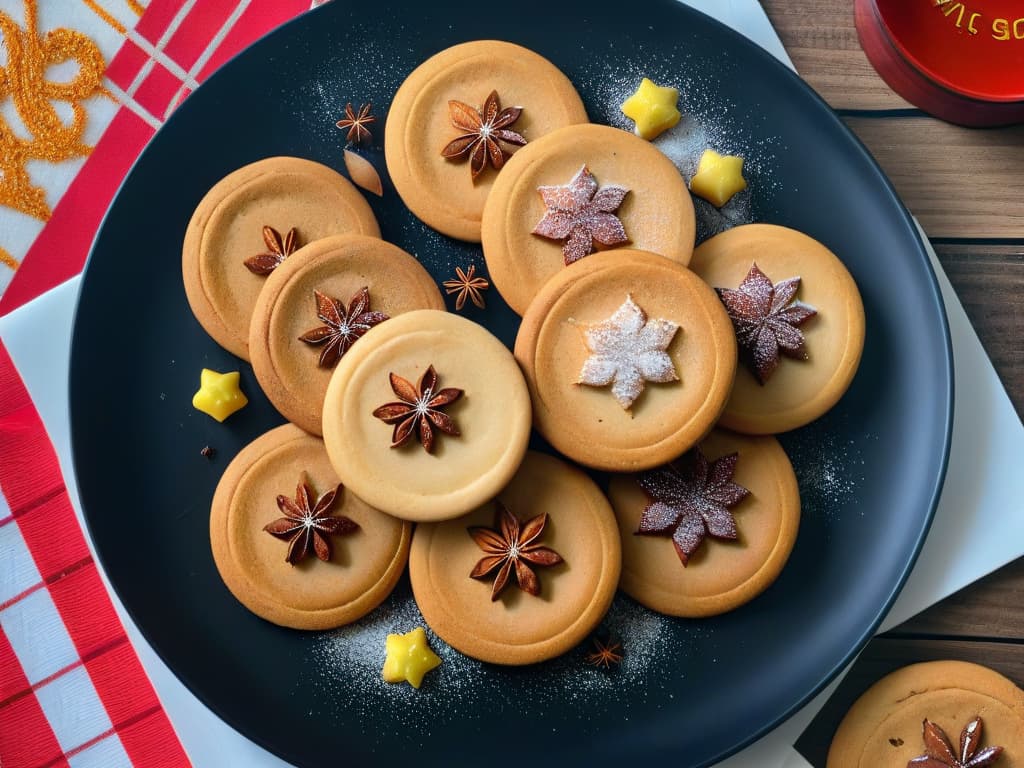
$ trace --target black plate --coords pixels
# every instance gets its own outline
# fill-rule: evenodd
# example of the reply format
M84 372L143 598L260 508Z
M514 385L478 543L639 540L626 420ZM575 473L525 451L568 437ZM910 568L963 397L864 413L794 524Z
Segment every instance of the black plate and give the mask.
M946 322L933 273L911 221L873 161L833 114L798 78L744 38L671 0L636 1L606 17L588 1L527 0L491 7L446 0L394 4L334 1L270 34L227 65L183 104L145 150L124 183L98 235L84 278L74 332L70 388L74 463L88 525L111 582L149 642L186 685L224 719L265 747L301 765L361 765L410 758L412 765L458 762L519 765L551 762L601 764L665 757L675 765L707 765L762 735L805 702L843 667L873 632L911 568L931 519L944 473L951 420L951 355ZM594 121L624 125L616 106L642 75L681 86L684 104L720 148L746 153L754 218L795 227L825 242L847 263L862 291L867 314L867 342L862 365L850 392L825 419L784 439L799 475L805 514L795 552L780 579L760 599L726 616L697 622L663 619L619 597L609 620L627 643L627 660L616 674L583 666L580 651L529 669L507 670L468 661L439 643L445 663L418 692L378 680L385 631L407 630L419 619L406 586L362 624L335 634L308 634L277 628L251 615L232 598L217 575L208 544L208 506L221 471L238 449L281 419L262 396L249 369L214 344L191 316L182 287L179 246L192 209L219 177L255 159L282 153L311 158L341 169L342 133L333 126L345 102L370 100L385 109L403 76L429 55L459 41L494 37L519 42L552 59L577 85ZM482 262L478 249L437 235L410 216L386 181L385 197L371 200L385 237L417 255L442 280L456 263ZM239 370L252 403L222 425L193 410L189 403L202 367ZM491 290L487 311L471 315L511 342L516 319ZM213 463L198 455L205 444L218 450Z

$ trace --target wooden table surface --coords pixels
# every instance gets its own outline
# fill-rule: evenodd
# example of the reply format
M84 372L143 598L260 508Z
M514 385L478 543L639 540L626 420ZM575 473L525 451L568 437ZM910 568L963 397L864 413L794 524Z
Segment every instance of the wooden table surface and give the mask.
M850 0L761 0L801 75L842 117L873 154L931 238L942 263L1020 415L1024 410L1024 126L995 129L969 129L947 124L922 113L891 91L875 72L858 45ZM887 672L912 662L951 658L969 660L993 667L1024 687L1024 562L1021 558L871 642L828 704L797 745L815 768L823 768L828 747L838 722L857 696ZM1006 514L1024 515L1023 499Z

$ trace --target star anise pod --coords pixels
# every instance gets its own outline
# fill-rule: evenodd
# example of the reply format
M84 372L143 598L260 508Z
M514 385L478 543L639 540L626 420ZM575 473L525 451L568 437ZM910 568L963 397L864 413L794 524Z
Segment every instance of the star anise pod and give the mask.
M726 455L710 463L698 446L686 454L676 462L638 475L638 483L650 499L642 514L636 534L671 536L678 555L684 566L702 543L706 534L723 539L736 539L738 535L731 509L749 494L748 490L732 481L738 459L738 453Z
M960 738L960 750L958 755L941 727L927 719L923 720L923 738L925 746L925 754L910 760L906 768L985 768L994 764L1004 751L1002 746L988 747L979 751L982 732L982 717L976 717L963 728Z
M616 184L600 187L593 175L584 164L567 185L543 186L537 187L546 207L546 212L531 233L550 239L565 241L562 247L564 263L568 265L592 253L595 241L606 247L618 245L628 241L622 222L615 214L629 190Z
M462 133L443 148L441 153L444 158L452 160L469 158L472 177L474 181L489 162L495 170L500 170L509 156L502 143L521 146L528 142L522 135L507 128L518 120L522 111L522 107L508 107L502 110L497 92L493 90L488 96L481 111L457 100L449 100L449 115L453 125Z
M753 263L747 275L737 289L715 288L729 315L740 347L741 357L761 384L765 384L778 365L780 353L794 359L807 360L803 334L798 327L817 314L815 309L794 299L802 280L798 276L775 284Z
M358 144L371 140L371 133L368 126L376 122L376 118L371 114L372 103L362 104L357 113L350 102L345 105L345 117L336 122L336 126L340 129L347 129L346 141L351 144Z
M534 517L522 524L500 501L495 500L496 518L493 528L474 526L467 528L468 533L485 554L477 563L470 574L472 578L483 579L497 569L490 599L495 602L508 583L510 575L514 573L517 585L523 590L534 596L539 595L540 587L538 580L530 565L549 566L563 562L562 557L555 551L538 543L547 521L546 512Z
M591 651L585 655L584 660L589 664L596 667L600 667L606 670L621 663L624 656L621 642L606 634L598 634L591 638Z
M396 448L405 444L417 430L420 443L429 454L433 452L436 429L449 435L457 436L461 434L453 419L440 410L463 396L463 390L455 388L437 389L438 377L432 365L422 374L415 388L407 379L389 372L390 385L400 401L384 404L373 411L373 416L394 426L391 448Z
M244 264L252 273L263 276L268 275L278 267L289 256L298 248L296 227L291 228L283 238L277 230L269 226L263 226L262 235L268 251L245 260Z
M324 494L313 503L313 492L303 476L298 483L294 501L283 495L277 495L276 503L285 516L265 525L264 530L272 535L290 542L285 561L293 565L314 553L322 561L328 561L331 556L330 542L325 536L350 534L360 527L347 516L332 516L328 514L336 499L338 493L341 489L340 485Z
M447 280L443 284L448 295L457 294L456 301L456 310L462 310L468 297L474 305L481 309L486 306L481 292L489 288L489 282L484 278L475 276L476 266L471 264L466 272L460 267L456 267L456 279Z
M355 342L372 327L390 318L385 313L369 311L370 299L368 287L363 287L351 298L347 311L341 302L314 289L318 318L326 324L306 332L298 339L312 345L324 344L319 357L318 366L326 368L332 368Z

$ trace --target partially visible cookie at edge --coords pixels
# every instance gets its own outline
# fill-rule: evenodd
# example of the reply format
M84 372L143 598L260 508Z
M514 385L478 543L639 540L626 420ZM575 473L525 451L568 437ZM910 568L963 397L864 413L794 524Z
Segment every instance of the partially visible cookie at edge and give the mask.
M826 764L827 768L905 768L912 759L929 754L924 737L925 720L940 729L957 757L961 756L961 734L980 716L980 737L972 747L973 756L990 747L1002 747L1002 753L992 765L996 768L1013 768L1024 765L1024 692L1012 681L992 669L968 662L947 660L915 664L899 669L878 681L855 702L842 721L832 741ZM936 733L932 727L932 742L936 743Z

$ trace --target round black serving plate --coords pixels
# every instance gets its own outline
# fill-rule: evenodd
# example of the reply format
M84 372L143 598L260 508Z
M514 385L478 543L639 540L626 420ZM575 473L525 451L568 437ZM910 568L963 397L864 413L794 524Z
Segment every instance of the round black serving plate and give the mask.
M494 8L451 1L371 3L336 0L278 29L226 65L181 106L143 152L110 208L87 265L74 330L70 387L72 436L78 487L91 534L111 582L144 635L179 678L221 717L264 747L300 765L608 764L665 759L677 766L707 766L767 732L818 692L867 641L904 583L928 528L945 473L951 422L952 352L934 274L911 220L875 163L824 103L792 73L739 35L672 0L643 0L604 13L594 3L527 0ZM398 83L422 60L451 44L485 37L516 41L548 57L577 84L593 120L626 126L616 106L644 75L681 86L683 105L719 149L746 154L752 218L797 228L823 241L844 260L861 288L868 320L863 364L850 391L825 419L783 438L800 478L804 515L795 553L778 581L761 597L729 615L701 621L667 620L619 597L614 613L628 655L621 669L607 674L583 665L581 650L548 664L510 671L462 659L449 649L420 692L378 681L386 625L405 632L417 618L406 586L359 627L334 635L285 631L253 616L232 598L216 573L208 542L208 506L222 469L242 446L281 420L260 392L249 368L209 340L189 311L181 280L180 247L189 215L205 192L226 173L259 158L282 154L308 157L342 170L343 133L334 127L346 102L373 101L382 119ZM479 248L442 237L411 217L387 181L381 150L383 118L367 155L385 177L384 198L369 197L386 238L418 256L440 281L457 265L483 264ZM221 425L190 408L201 367L240 371L250 405ZM492 289L486 310L468 313L511 345L518 321ZM212 462L199 454L206 444L218 451Z

